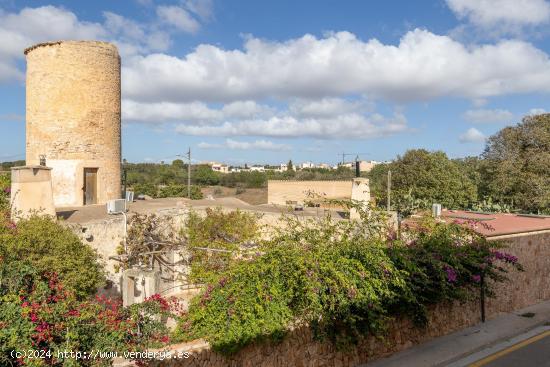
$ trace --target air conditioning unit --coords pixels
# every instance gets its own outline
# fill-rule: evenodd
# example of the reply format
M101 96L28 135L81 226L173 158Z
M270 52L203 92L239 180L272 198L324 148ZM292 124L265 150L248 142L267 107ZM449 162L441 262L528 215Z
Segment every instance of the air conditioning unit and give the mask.
M116 214L125 213L126 211L126 199L114 199L116 200L111 200L107 202L107 210L108 214Z

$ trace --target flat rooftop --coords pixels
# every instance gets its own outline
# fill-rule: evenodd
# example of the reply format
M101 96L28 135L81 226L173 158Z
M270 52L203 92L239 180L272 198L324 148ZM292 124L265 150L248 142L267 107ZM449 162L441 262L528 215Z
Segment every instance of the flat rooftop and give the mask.
M443 210L441 216L448 221L461 220L474 220L480 222L475 229L480 233L487 237L499 236L541 231L550 230L550 216L542 216L526 214L496 213L487 213L456 210ZM486 224L489 228L487 228L482 223Z
M223 198L192 200L185 198L164 198L145 200L137 200L128 204L128 213L138 213L142 214L155 213L161 213L164 211L189 209L202 210L207 208L220 207L226 209L247 211L262 214L273 214L275 215L289 212L287 207L266 204L256 205L252 205L233 197L223 197ZM91 205L85 206L56 208L57 216L62 218L69 223L84 223L94 221L105 220L111 217L106 210L106 205ZM304 208L304 211L294 212L307 217L318 217L325 214L324 208ZM338 212L332 211L336 217Z

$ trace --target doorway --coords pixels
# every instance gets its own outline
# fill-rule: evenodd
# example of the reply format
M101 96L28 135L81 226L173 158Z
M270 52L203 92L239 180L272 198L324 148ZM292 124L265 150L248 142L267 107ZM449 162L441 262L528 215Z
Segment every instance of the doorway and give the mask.
M97 174L98 168L84 168L84 185L83 189L84 195L84 205L88 205L97 204Z

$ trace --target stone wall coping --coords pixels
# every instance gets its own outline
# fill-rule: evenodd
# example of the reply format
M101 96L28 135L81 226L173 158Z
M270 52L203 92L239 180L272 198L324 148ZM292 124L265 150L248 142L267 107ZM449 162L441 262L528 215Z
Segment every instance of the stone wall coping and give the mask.
M286 180L287 179L277 180L268 180L268 184L270 182L290 182L305 183L309 183L324 182L322 183L329 182L351 182L356 178L349 178L351 179L346 179L336 180L332 179L324 180L294 180L290 179Z
M536 235L550 233L550 229L546 230L530 231L524 231L520 232L501 235L497 235L493 236L487 235L485 236L488 241L493 241L502 240L520 237L534 236Z
M38 165L29 165L27 166L22 166L12 167L9 169L14 170L20 170L33 169L52 170L52 168L50 167Z
M99 46L104 46L108 47L113 48L117 50L116 46L112 43L104 41L90 40L60 40L56 41L52 41L39 43L26 48L25 48L23 53L26 55L33 50L37 48L42 47L58 45L65 43L79 44L84 45L86 44L91 45L93 44Z

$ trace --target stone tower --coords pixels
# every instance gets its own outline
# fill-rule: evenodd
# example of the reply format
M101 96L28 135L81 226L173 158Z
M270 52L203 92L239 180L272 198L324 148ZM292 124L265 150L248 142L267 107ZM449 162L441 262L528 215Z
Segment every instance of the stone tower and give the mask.
M27 63L26 86L26 165L39 165L41 158L46 160L46 165L52 168L52 180L55 207L102 204L109 200L119 198L121 194L120 166L121 162L121 91L120 58L116 46L110 43L93 41L61 41L37 44L25 50Z

